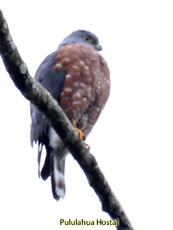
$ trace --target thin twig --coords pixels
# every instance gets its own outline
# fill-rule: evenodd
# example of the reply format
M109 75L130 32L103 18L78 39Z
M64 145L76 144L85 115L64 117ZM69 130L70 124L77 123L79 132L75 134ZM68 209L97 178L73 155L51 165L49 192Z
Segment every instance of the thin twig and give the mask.
M48 92L37 82L31 77L29 73L26 65L21 58L9 32L8 26L6 21L3 16L2 11L0 11L0 52L5 66L11 78L16 86L24 96L28 100L39 108L49 120L52 126L56 131L66 145L69 150L73 156L79 164L83 170L91 186L94 190L98 196L102 205L102 209L109 214L112 219L119 219L119 224L116 229L123 230L134 230L128 219L120 204L111 189L102 172L101 171L95 158L89 151L85 143L78 141L78 136L76 132L68 119L58 104L57 101L52 98L49 92Z

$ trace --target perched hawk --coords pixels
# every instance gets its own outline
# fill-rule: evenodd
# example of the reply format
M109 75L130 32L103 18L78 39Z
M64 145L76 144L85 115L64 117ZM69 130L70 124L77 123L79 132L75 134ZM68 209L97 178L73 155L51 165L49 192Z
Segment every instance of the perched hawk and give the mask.
M109 70L103 57L98 53L102 48L97 37L91 32L83 30L77 30L72 33L63 40L56 51L47 56L41 64L36 72L35 79L46 88L57 101L65 113L76 129L80 130L80 139L84 139L90 132L97 120L108 98L110 89L110 85ZM65 161L68 151L66 147L55 131L50 125L48 120L44 116L35 106L31 104L31 144L36 143L38 144L38 156L39 172L45 181L49 176L51 177L52 191L54 198L58 200L65 195L65 184L64 177ZM40 173L40 160L43 146L45 146L46 152L47 153L43 167Z

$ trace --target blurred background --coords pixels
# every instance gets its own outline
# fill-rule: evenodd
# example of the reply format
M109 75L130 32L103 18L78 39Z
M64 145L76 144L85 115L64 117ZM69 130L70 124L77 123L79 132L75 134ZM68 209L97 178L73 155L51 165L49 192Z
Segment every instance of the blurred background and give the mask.
M173 45L173 10L172 1L161 1L150 0L142 1L132 0L116 1L112 0L104 1L93 0L83 1L78 0L68 1L60 1L56 0L44 1L1 0L1 8L8 23L13 38L23 59L26 63L32 76L43 59L57 48L63 38L76 29L84 29L92 31L98 36L103 49L101 53L105 58L111 71L111 94L108 102L99 120L87 140L88 143L111 187L124 209L135 229L143 230L148 229L173 229L172 215L173 209L173 169L172 165L173 157ZM0 73L1 77L0 90L1 116L0 123L0 138L1 142L0 159L0 215L0 229L21 229L63 230L59 226L59 218L65 218L78 219L82 218L92 220L99 218L108 220L109 216L101 211L101 205L93 190L89 187L86 177L74 159L69 154L66 164L66 194L65 199L57 202L52 198L50 181L43 182L37 176L37 148L32 149L30 145L30 118L29 103L16 88L9 77L1 60L0 63Z

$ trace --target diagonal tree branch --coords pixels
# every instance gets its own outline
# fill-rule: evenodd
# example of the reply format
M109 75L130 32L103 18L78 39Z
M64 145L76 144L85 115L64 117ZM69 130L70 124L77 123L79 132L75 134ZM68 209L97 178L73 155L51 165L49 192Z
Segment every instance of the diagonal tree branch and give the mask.
M69 150L75 159L79 164L83 170L91 186L94 190L98 196L102 205L102 209L109 214L112 219L118 219L119 223L117 227L118 230L134 230L121 206L114 194L100 169L96 160L94 156L90 153L85 143L78 141L78 136L72 125L58 104L57 101L52 98L49 92L48 92L37 82L31 77L29 73L26 65L21 58L9 32L8 26L6 21L3 16L1 9L0 11L0 53L7 71L16 86L20 91L26 99L27 99L39 108L45 115L50 121L52 126L56 131L66 145Z

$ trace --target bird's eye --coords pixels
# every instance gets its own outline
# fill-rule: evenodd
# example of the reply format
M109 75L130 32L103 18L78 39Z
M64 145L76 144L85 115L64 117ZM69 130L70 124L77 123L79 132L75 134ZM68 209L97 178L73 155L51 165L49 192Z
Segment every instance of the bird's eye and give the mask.
M93 39L89 36L86 36L84 39L88 42L92 44L93 43Z

